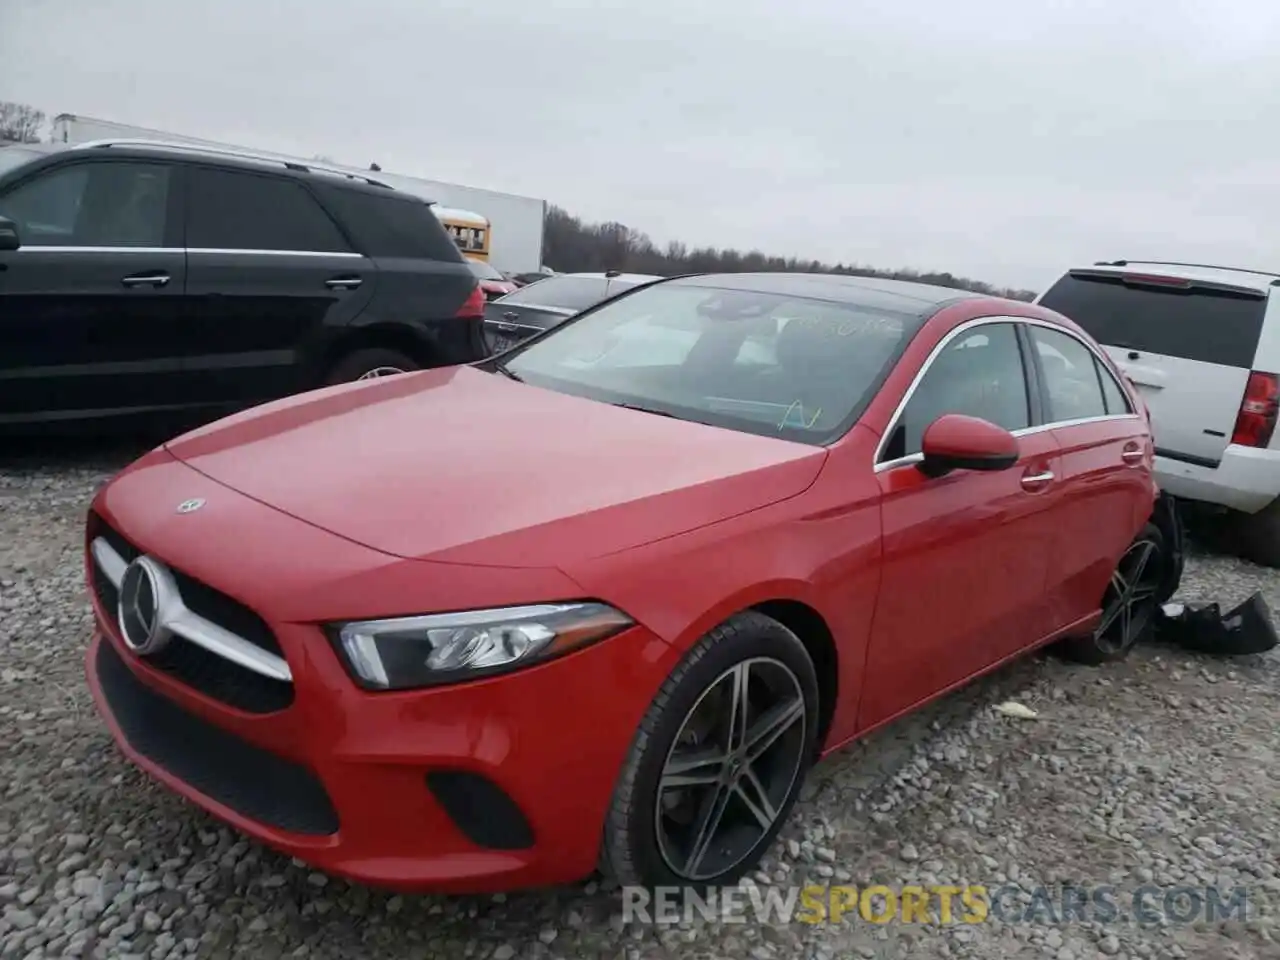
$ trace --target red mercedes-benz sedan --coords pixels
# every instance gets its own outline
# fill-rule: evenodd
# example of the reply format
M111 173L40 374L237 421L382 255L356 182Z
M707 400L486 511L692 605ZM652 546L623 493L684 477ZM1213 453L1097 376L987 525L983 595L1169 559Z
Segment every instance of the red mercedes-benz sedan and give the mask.
M677 277L621 295L486 362L329 388L258 407L182 436L145 455L101 490L87 519L87 566L98 626L86 663L97 705L124 752L158 780L249 835L337 875L405 890L475 891L572 881L600 867L624 883L727 883L755 865L787 817L807 770L820 757L977 675L1049 641L1092 663L1121 657L1148 628L1181 574L1180 528L1152 481L1152 436L1138 396L1099 348L1071 321L1042 307L924 285L836 276L763 274Z

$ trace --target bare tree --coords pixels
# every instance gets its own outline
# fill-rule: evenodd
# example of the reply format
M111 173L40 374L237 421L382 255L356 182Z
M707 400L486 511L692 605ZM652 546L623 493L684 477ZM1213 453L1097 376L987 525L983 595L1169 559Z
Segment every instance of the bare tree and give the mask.
M790 257L769 256L757 250L745 252L730 249L690 248L685 242L674 240L661 249L645 234L617 222L595 223L585 222L559 207L551 206L544 221L544 262L558 270L591 272L612 269L663 275L704 272L834 272L852 276L879 277L918 281L1030 301L1036 296L1033 291L998 288L990 284L940 271L922 271L906 268L888 270L844 263L833 266L815 260Z
M30 105L7 101L0 101L0 140L5 140L28 143L40 142L41 133L45 125L46 115Z

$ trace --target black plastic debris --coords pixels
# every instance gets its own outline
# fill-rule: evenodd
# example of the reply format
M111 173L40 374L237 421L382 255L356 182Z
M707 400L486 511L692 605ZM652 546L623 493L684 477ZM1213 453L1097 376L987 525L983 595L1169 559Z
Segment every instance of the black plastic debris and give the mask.
M1280 641L1269 609L1260 592L1255 594L1226 614L1222 614L1218 603L1198 604L1167 603L1160 607L1155 629L1158 639L1197 652L1214 655L1233 656L1263 653L1275 648Z

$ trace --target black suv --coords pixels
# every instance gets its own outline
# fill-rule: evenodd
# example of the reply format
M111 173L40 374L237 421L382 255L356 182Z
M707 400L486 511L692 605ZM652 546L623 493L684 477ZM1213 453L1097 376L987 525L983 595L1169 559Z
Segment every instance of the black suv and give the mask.
M103 426L148 417L197 422L315 387L415 369L477 361L486 355L482 331L484 299L473 274L427 202L363 176L332 168L181 145L107 141L4 160L10 149L0 149L0 429L51 428L74 422Z

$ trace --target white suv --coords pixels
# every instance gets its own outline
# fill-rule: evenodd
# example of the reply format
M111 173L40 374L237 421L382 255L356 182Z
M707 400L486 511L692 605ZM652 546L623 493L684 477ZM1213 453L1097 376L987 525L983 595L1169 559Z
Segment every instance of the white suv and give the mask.
M1156 475L1161 488L1190 505L1226 508L1221 531L1230 545L1243 556L1269 566L1280 566L1280 438L1276 431L1280 377L1280 299L1271 295L1280 288L1280 274L1179 263L1117 260L1070 270L1035 301L1072 319L1099 341L1138 389L1151 414L1156 446Z

